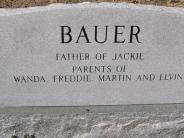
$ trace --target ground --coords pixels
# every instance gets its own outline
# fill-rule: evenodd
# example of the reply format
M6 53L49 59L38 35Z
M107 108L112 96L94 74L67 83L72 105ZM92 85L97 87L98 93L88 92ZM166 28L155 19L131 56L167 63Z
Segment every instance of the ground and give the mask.
M163 6L178 7L184 7L184 0L0 0L0 7L16 8L25 7L36 6L47 5L51 3L75 3L87 1L94 2L122 2L135 3L146 4L159 5Z

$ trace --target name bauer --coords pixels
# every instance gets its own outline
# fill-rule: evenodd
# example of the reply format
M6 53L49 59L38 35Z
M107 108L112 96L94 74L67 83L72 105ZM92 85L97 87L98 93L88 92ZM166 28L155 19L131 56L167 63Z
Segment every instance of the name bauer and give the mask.
M96 26L98 25L90 27L88 26L84 26L77 28L77 31L73 28L70 26L60 26L61 34L61 43L72 43L70 42L79 43L106 43L109 38L112 39L112 37L111 35L113 35L113 38L112 43L141 43L140 38L139 40L139 35L141 31L140 27L136 25L126 26L122 25L108 26L109 25L103 26ZM110 35L109 37L109 33Z

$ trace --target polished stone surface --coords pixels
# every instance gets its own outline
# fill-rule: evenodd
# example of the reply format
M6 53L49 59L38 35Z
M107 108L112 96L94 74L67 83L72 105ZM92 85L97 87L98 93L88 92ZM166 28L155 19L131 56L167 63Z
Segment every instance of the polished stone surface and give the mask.
M0 9L0 56L0 106L65 106L88 105L106 105L129 104L179 103L183 103L184 99L184 87L183 82L184 76L183 71L184 65L183 61L184 57L184 50L183 46L184 42L184 9L126 4L118 4L102 3L98 4L82 3L83 4L57 5L52 5L44 7L40 7L24 9ZM105 29L107 29L107 41L103 42ZM95 29L98 29L98 33L97 38L95 38ZM76 81L82 78L81 83Z

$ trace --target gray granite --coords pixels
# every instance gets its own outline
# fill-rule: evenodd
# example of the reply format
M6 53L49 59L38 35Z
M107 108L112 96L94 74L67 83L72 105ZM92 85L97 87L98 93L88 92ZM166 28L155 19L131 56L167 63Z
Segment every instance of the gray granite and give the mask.
M183 93L184 89L183 81L184 77L183 71L184 65L183 61L184 55L183 40L184 32L184 10L180 8L170 8L151 6L145 6L120 3L119 4L106 3L96 4L84 3L82 4L72 4L68 5L62 4L40 7L24 9L0 9L0 56L0 106L70 106L95 105L143 104L166 103L184 103L184 97ZM102 44L97 42L94 37L94 26L100 26L98 41L102 41L104 37L102 32L107 24L108 30L107 41ZM65 53L74 54L82 54L82 57L91 57L79 60L77 59L72 60L61 58L63 54L68 55ZM71 28L72 36L72 41L67 43L69 36L65 34L69 29L65 27L64 35L62 35L62 27L67 25ZM79 38L83 26L85 26L86 33L88 34L89 41L83 36L84 30ZM81 82L72 82L70 78L76 78L85 77ZM98 60L95 56L99 53L105 55L105 59ZM124 57L117 60L113 60L115 55L120 55ZM137 55L138 58L132 58L131 54ZM124 69L118 73L120 65ZM115 29L119 30L116 33Z
M54 93L53 95L45 95L44 91L37 91L36 97L31 86L38 86L34 84L21 86L14 85L13 90L11 85L4 80L0 80L0 104L5 107L0 109L0 138L30 138L118 138L184 138L184 111L183 104L139 105L98 106L66 107L59 107L56 105L70 105L91 104L108 104L127 103L123 101L119 102L104 102L104 97L93 97L100 98L96 101L91 101L87 98L83 101L75 101L76 97L80 99L82 94L77 96L72 100L71 96L74 90L64 96L68 96L64 103L62 97ZM8 75L6 66L10 66L11 71L20 73L25 72L26 68L29 64L24 65L28 59L24 58L25 53L32 58L31 63L37 63L40 68L46 64L40 64L37 60L35 52L52 53L52 48L55 49L58 41L50 41L51 39L44 39L39 35L42 34L47 38L50 34L37 31L38 35L34 36L35 30L43 29L45 27L52 26L52 20L55 15L62 14L62 10L67 10L72 13L77 13L78 10L85 11L86 8L91 11L98 10L103 10L103 14L107 13L112 10L116 10L122 14L126 13L130 16L136 15L138 18L127 18L135 23L141 22L149 23L150 30L144 34L146 38L150 38L151 42L157 42L153 45L149 45L149 40L144 40L145 47L150 46L153 51L162 53L163 48L155 49L163 46L168 53L164 60L168 64L168 55L172 55L175 59L170 61L175 65L169 64L170 71L183 71L183 62L182 58L183 50L182 46L183 42L184 10L179 8L170 8L150 6L145 6L126 4L94 4L84 3L86 4L68 5L53 5L45 7L22 9L17 10L5 9L0 9L0 32L5 32L0 34L0 46L1 62L5 66L1 66L0 71L1 79ZM163 87L168 89L163 89L161 93L159 88L151 87L154 93L157 97L140 98L138 93L137 95L140 99L135 100L135 103L183 102L183 82L177 81L173 83L162 83ZM157 62L148 57L149 66L153 61L157 67L163 62ZM25 38L33 37L29 41L25 41L19 38L20 35ZM117 96L114 98L126 99L130 96L123 98L113 94L108 97ZM26 52L18 48L28 46ZM33 107L29 105L38 105L36 106L48 105L45 107ZM46 73L51 70L48 68L41 70ZM43 24L36 26L35 23L42 21ZM23 64L15 64L14 59L19 63L19 59ZM179 52L179 59L173 54ZM16 30L14 24L20 24ZM53 30L49 30L53 35L56 33ZM79 19L81 18L72 16L72 19ZM43 44L47 47L45 52L43 48ZM90 14L87 12L80 12L83 14ZM31 40L38 40L30 44ZM159 60L164 59L162 58L157 55ZM94 18L98 15L94 12ZM14 43L8 40L16 40ZM13 107L22 105L25 107ZM33 57L28 54L34 53ZM161 27L154 30L156 26ZM48 106L55 105L55 107L48 107ZM31 30L27 25L31 25ZM165 64L164 62L163 67L165 70ZM2 60L2 58L6 59L7 56L7 60ZM12 52L10 47L14 49ZM40 48L39 52L36 48ZM168 52L165 48L169 48ZM160 33L165 30L165 33ZM50 63L54 62L51 59ZM143 94L148 91L143 91ZM51 48L47 49L49 45ZM6 54L13 54L9 56ZM39 58L45 58L45 56L41 57ZM25 137L26 134L30 136ZM114 21L112 19L108 21ZM168 40L167 42L162 40ZM10 57L12 61L8 59ZM52 97L54 94L56 97ZM57 20L62 22L60 19ZM8 60L8 65L6 65Z
M44 113L43 110L47 111L48 107L44 109L40 107L34 110L34 112L26 112L24 113L20 112L24 109L19 109L20 113L11 113L7 111L0 114L0 138L11 138L11 136L17 136L18 138L22 138L27 134L32 138L31 135L37 138L184 138L184 111L179 111L173 109L173 105L167 105L168 107L170 106L173 111L161 110L156 111L154 106L147 106L152 110L153 111L143 110L145 111L136 111L135 106L129 107L129 111L113 112L105 112L102 109L101 112L94 112L90 110L86 110L90 107L80 107L87 111L81 113L77 111L72 113L66 113L61 107L57 107L57 112L50 112ZM159 106L163 108L163 105L160 105L156 108L159 109ZM94 110L100 107L93 107ZM120 106L118 108L120 109L124 106ZM112 110L113 107L107 107ZM182 105L174 105L178 107ZM38 111L42 109L42 112Z

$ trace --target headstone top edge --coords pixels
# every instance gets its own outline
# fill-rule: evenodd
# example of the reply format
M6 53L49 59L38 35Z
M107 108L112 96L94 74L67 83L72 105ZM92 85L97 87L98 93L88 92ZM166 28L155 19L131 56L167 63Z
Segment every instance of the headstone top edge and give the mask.
M145 10L158 12L173 13L180 14L184 14L184 8L176 7L170 7L160 6L150 5L134 4L122 2L123 3L118 3L104 2L98 3L82 2L84 3L70 4L62 4L64 3L51 4L46 6L42 6L25 8L17 8L13 9L7 8L0 8L0 16L9 16L14 15L27 14L32 13L49 11L63 9L68 9L73 8L71 9L77 8L75 9L81 8L79 9L88 8L111 8L109 9L117 8L128 9L141 10Z

